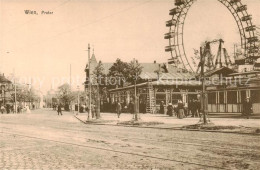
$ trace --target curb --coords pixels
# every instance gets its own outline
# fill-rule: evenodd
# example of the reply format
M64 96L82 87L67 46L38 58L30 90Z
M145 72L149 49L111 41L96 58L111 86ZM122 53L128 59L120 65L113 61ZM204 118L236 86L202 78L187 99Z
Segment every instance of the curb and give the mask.
M180 127L153 127L155 126L146 127L130 125L122 125L114 124L98 123L88 123L79 118L75 115L73 116L81 122L87 125L98 125L115 126L126 127L141 128L156 129L167 130L171 130L188 131L205 132L210 132L221 133L234 134L245 135L256 136L260 136L260 133L251 133L237 132L227 131L213 130L209 130L193 129L187 129Z

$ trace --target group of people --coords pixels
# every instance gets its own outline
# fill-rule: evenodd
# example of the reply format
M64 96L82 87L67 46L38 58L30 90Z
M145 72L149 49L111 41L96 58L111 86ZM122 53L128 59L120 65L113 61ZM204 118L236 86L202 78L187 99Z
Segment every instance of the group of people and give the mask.
M7 114L11 113L15 113L15 105L11 105L7 104L5 105L1 105L0 108L1 114L7 113ZM28 113L32 112L30 110L30 108L27 104L26 106L18 105L17 108L17 113L24 113L24 112Z
M167 110L166 114L170 116L176 115L175 116L180 119L184 118L186 114L185 113L186 109L185 111L185 106L181 100L179 100L176 107L173 106L172 103L169 103L168 107L167 105ZM162 107L164 103L163 101L160 106L160 110L163 109ZM163 111L164 113L164 110Z
M187 112L188 116L191 112L191 117L200 117L201 106L201 102L197 99L193 99L189 101L188 106L188 114Z
M125 106L125 109L128 109L129 113L134 115L135 107L134 102L131 100L128 106L129 107ZM118 117L119 119L122 112L122 103L118 102L117 102L116 111Z
M174 116L174 114L177 118L181 119L185 117L188 117L191 113L191 117L200 117L200 112L201 104L199 100L192 99L188 104L188 107L186 107L184 103L180 100L179 99L176 106L171 105L173 104L171 103L168 104L166 114L170 116ZM161 101L160 106L159 114L163 114L165 113L164 106L164 101Z
M177 105L173 106L172 103L168 103L166 114L170 116L174 116L174 114L177 118L182 119L191 115L191 117L200 117L201 107L201 103L198 99L193 99L188 102L188 106L184 106L186 105L180 100L179 99ZM116 102L116 112L119 119L121 114L123 110L123 109L128 111L129 113L134 115L135 109L135 105L133 100L132 99L128 105L124 105L124 104L120 102ZM247 117L248 119L252 112L252 103L249 97L247 97L245 101L243 103L243 110L242 115ZM62 115L62 105L58 104L53 106L54 111L55 110L57 109L58 115ZM159 113L164 115L165 111L164 106L164 102L162 101L161 100ZM93 103L91 107L92 118L94 118L96 114L96 107ZM83 112L87 111L88 113L89 111L88 107L84 107ZM3 113L5 109L2 105L1 108L1 112ZM18 112L20 112L20 110L18 105ZM30 109L25 108L28 110Z
M79 110L82 113L89 112L89 109L90 108L86 107L86 105L80 105L80 106L78 109L78 104L74 104L76 105L71 105L73 106L69 109L74 112ZM63 105L60 103L58 104L53 104L53 110L57 110L58 115L63 115L62 112ZM96 109L97 109L95 104L91 104L91 115L93 119L96 115Z

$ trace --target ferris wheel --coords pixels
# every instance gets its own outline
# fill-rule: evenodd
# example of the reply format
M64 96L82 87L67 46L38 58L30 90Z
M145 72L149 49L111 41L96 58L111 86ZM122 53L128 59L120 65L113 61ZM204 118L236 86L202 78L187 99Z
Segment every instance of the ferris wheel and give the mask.
M185 70L192 72L195 72L195 68L193 66L194 62L194 58L187 56L185 52L184 39L184 32L185 20L187 15L190 8L197 0L175 0L175 8L171 9L169 13L172 17L170 21L166 21L166 26L169 27L169 32L164 35L164 38L169 40L169 46L165 46L165 51L171 53L171 59L169 59L169 64L173 64L178 65ZM248 14L247 9L247 5L242 4L241 0L217 0L222 4L229 10L233 17L236 22L237 26L239 30L241 45L241 51L244 57L244 62L251 64L259 57L259 42L258 37L256 33L256 26L252 22L252 16Z

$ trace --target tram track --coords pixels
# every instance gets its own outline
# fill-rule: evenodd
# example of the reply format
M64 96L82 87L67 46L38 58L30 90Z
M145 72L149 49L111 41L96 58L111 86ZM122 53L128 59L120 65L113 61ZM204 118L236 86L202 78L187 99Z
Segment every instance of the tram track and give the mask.
M22 137L39 140L51 142L68 145L73 146L74 146L99 150L116 153L128 155L144 157L145 158L150 158L164 161L168 161L173 162L185 164L194 165L202 167L204 167L218 169L229 169L224 167L214 165L210 165L199 163L187 161L180 160L168 158L161 157L157 156L142 154L141 153L129 152L120 150L116 150L102 147L92 146L93 145L79 144L75 143L49 139L38 137L27 135L16 133L4 132L0 132L0 133L8 135L15 135L21 137ZM214 163L214 161L211 160L211 163ZM217 164L219 164L219 162L215 162Z
M160 150L157 150L161 152L166 148L172 148L172 152L176 153L173 155L180 155L179 158L185 159L189 160L190 158L192 159L199 160L199 163L202 159L205 162L210 161L212 165L212 156L210 159L206 159L203 154L196 154L196 156L188 157L181 156L185 153L189 154L190 150L183 147L183 145L190 146L195 147L193 148L199 147L204 150L202 151L204 152L208 152L212 150L213 149L218 152L228 151L229 155L231 152L235 154L239 153L242 155L237 155L237 158L242 159L244 159L243 154L245 155L248 154L252 154L252 151L259 153L255 150L241 149L229 147L217 147L213 145L198 144L194 143L189 143L182 141L175 142L177 141L175 140L156 140L144 138L136 138L117 135L110 136L104 136L105 133L99 132L99 133L103 135L102 138L104 139L97 138L75 137L75 136L72 138L77 139L83 139L84 142L89 143L94 143L94 145L96 145L100 142L106 146L104 147L109 147L110 150L114 150L114 147L121 147L114 144L125 145L121 142L131 142L129 143L136 142L136 140L140 140L142 144L146 142L153 142L149 145L159 146L155 148ZM108 141L106 141L106 137L110 137L115 138L120 140L122 141L118 143L111 143ZM69 132L68 134L73 133L75 133L75 131L70 129L64 128L55 128L61 130L67 129L65 130ZM136 146L132 146L130 147L135 147L137 149L140 145L139 146L138 143L134 145ZM17 134L21 136L29 136L17 133L11 133L13 134ZM216 165L220 165L223 163L221 162L215 162ZM97 131L94 132L92 131L88 133L96 133ZM66 135L67 138L70 135ZM197 158L201 158L200 160ZM82 132L82 129L81 131L78 132ZM100 136L102 135L97 135ZM147 149L150 147L146 148Z
M237 152L242 155L237 155L233 160L238 162L241 158L244 159L243 153L249 154L251 152L257 152L258 148L254 149L248 148L249 149L234 147L230 147L229 142L225 140L198 138L199 136L192 138L181 137L174 134L174 130L171 131L173 135L171 139L159 132L166 129L157 129L155 133L151 133L155 131L147 129L141 138L135 137L136 131L135 129L140 127L128 127L127 131L121 129L125 127L117 126L112 127L108 130L102 126L96 126L96 124L87 124L88 126L77 124L72 124L66 127L62 124L53 122L47 126L43 124L36 123L28 125L26 122L20 122L19 124L26 129L30 129L34 133L27 132L23 135L17 126L18 130L14 129L11 124L17 124L12 122L5 122L1 121L1 123L10 124L7 129L4 125L2 128L2 133L6 134L15 135L23 137L60 143L94 149L134 156L139 156L145 158L150 158L160 160L182 163L183 164L195 165L203 167L221 169L230 169L230 167L226 168L222 161L211 161L217 158L213 153L209 158L200 152L211 152L215 150L219 153L226 151L230 151L233 155ZM62 138L57 137L48 139L39 137L35 130L41 128L41 131L56 131ZM187 148L184 146L193 146L199 153L190 155L188 152L194 149L192 148ZM160 156L169 147L170 158L167 156L166 158ZM159 151L154 150L151 155L147 155L146 149L148 152L150 145ZM122 146L119 144L126 145L129 143L133 145L128 148L128 153L124 148L122 151ZM72 142L67 142L67 139L73 134L77 134L72 136L74 141ZM227 142L229 147L224 146L214 146L217 145L222 145ZM250 139L260 139L256 136L251 136ZM113 143L116 138L120 141L117 143ZM112 138L112 142L107 140L108 137ZM75 143L78 139L82 139L79 143ZM105 143L95 143L101 141L106 141ZM205 164L204 162L210 162L210 165ZM92 138L90 134L96 134ZM238 135L234 134L232 136L238 137ZM138 149L139 145L144 147ZM154 138L160 138L158 139L152 139ZM147 143L147 147L144 144ZM240 143L239 141L236 146ZM225 154L223 156L227 157Z
M147 141L159 143L164 143L177 145L176 144L182 145L193 146L197 146L207 148L226 150L232 151L235 152L239 151L244 152L258 152L253 149L247 148L244 149L240 147L239 148L237 147L229 146L231 147L215 146L218 144L222 144L220 143L224 141L219 141L215 139L213 140L205 139L193 138L189 138L175 137L170 140L169 139L165 140L167 139L158 140L146 138L141 138L121 136L117 134L118 135L112 135L110 134L106 136L109 137L113 137L117 138L123 141L126 140L136 140L145 142ZM56 127L51 127L53 128L63 130L74 133L78 131L78 132L97 133L104 135L102 136L106 135L103 131L95 130L82 130L67 128L63 128L55 126ZM76 138L85 139L83 140L88 140L88 138L82 137L74 137ZM87 124L91 126L95 126L95 124ZM185 142L185 140L189 140L191 142Z

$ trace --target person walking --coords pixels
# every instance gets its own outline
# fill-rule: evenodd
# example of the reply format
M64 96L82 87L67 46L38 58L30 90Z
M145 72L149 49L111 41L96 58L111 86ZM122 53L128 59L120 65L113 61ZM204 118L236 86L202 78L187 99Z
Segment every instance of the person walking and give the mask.
M135 108L133 101L130 101L129 106L129 110L130 114L134 115L133 116L133 120L134 118L135 115L134 114L134 108L135 110L134 106Z
M173 116L173 109L174 109L172 105L172 103L168 103L170 104L167 106L167 115L172 116Z
M92 117L93 119L96 115L96 108L95 104L92 103L91 108Z
M177 116L180 120L181 119L184 117L184 106L182 101L180 100L179 100L177 108L178 111Z
M196 111L196 102L194 98L190 103L190 107L189 105L191 112L191 117L195 117Z
M247 97L244 102L243 105L243 115L246 116L246 117L248 120L252 112L252 103L249 97Z
M1 113L3 114L5 112L5 108L2 104L1 106Z
M59 114L62 115L62 108L60 103L58 106L58 110L57 108L58 116Z
M117 115L119 119L120 118L121 110L122 112L122 107L120 102L117 103L117 109L116 107L117 111Z
M159 112L160 114L164 114L164 102L162 100L160 104L160 108Z
M25 110L26 108L26 113L31 113L29 105L26 105Z

